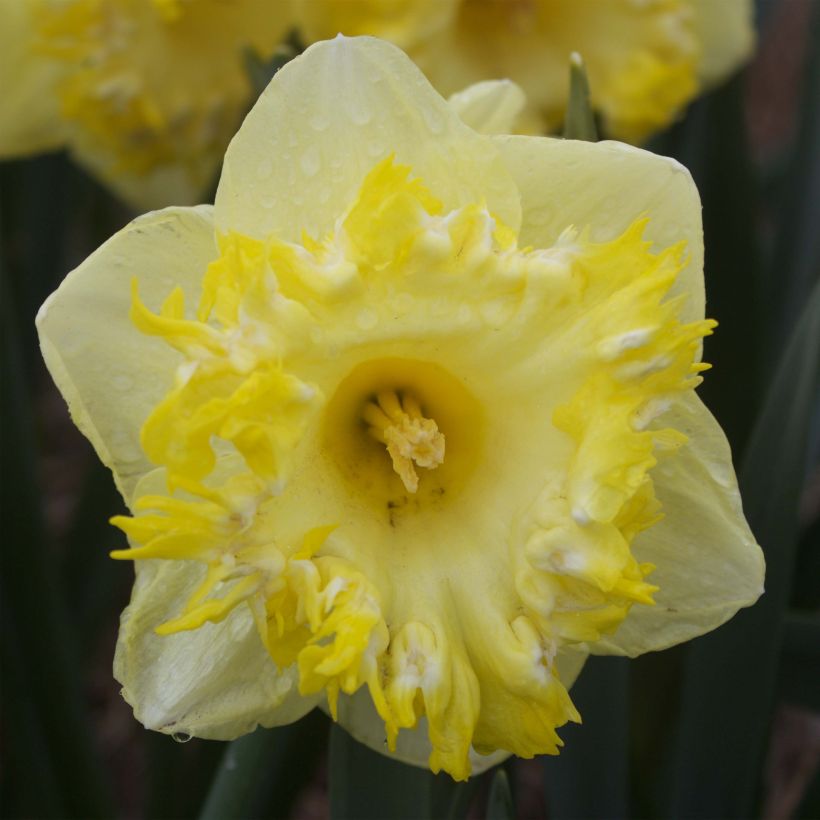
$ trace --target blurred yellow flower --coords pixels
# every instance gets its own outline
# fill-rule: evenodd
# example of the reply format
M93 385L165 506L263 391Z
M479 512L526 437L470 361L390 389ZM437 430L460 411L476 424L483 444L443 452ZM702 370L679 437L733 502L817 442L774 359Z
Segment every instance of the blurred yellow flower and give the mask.
M557 128L562 122L567 93L567 64L572 51L581 53L588 68L594 104L602 116L607 136L638 142L670 123L699 91L725 77L748 57L753 45L752 0L443 0L435 4L436 16L429 15L430 0L373 0L357 4L342 0L295 0L297 19L309 40L332 36L338 31L347 34L371 34L390 39L408 51L441 94L449 95L481 80L510 78L524 88L529 103L519 126L528 133Z
M284 5L263 0L107 0L0 0L0 71L4 92L0 105L0 157L22 156L67 145L78 161L102 179L132 206L140 210L201 201L215 176L226 147L251 102L251 88L244 69L242 49L249 47L269 57L285 33L288 19Z
M692 390L700 380L700 340L714 324L704 320L700 205L689 174L675 162L620 144L481 135L467 127L399 50L378 40L341 38L314 46L279 72L229 147L214 207L172 208L135 220L68 276L37 317L43 353L77 423L111 469L134 517L116 517L132 546L114 556L137 561L132 601L123 616L114 670L137 717L150 729L229 739L255 728L290 722L320 702L357 738L384 753L464 779L509 752L527 757L559 750L558 727L578 717L567 692L588 653L637 654L675 644L716 627L762 592L763 558L744 520L725 437Z

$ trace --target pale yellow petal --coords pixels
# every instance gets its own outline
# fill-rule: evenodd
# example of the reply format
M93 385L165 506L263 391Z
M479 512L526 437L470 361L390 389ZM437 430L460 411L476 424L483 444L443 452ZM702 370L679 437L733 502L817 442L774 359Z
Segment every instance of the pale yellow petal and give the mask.
M704 86L712 86L725 78L749 58L755 46L754 11L752 0L690 0L694 13L695 30L700 43L701 53L698 69L699 79Z
M340 38L315 44L279 72L254 107L228 149L216 199L215 219L220 232L235 230L258 238L274 234L285 240L299 239L304 229L313 236L326 233L354 199L366 174L381 160L393 153L399 163L408 164L447 208L485 199L493 212L515 229L520 221L518 194L493 145L462 122L402 51L387 43L370 38Z
M147 416L171 388L180 356L161 340L141 334L128 317L131 306L130 280L138 278L142 300L154 310L177 285L186 293L188 309L195 309L204 271L216 253L210 205L194 209L171 209L147 214L126 226L66 277L58 290L45 302L38 315L37 324L45 362L67 402L75 423L92 443L102 461L112 470L119 489L128 501L138 479L152 468L139 444L139 431Z
M589 227L593 241L608 241L619 235L641 214L650 217L645 236L661 248L671 246L682 240L686 242L688 260L670 294L687 293L687 301L681 313L683 322L703 318L705 299L703 277L703 242L700 198L690 174L686 168L674 160L617 142L605 141L597 143L515 136L501 136L493 138L518 186L522 199L521 245L550 247L566 227L573 225L580 229Z
M170 734L190 735L210 739L229 740L253 730L258 724L267 727L294 722L316 705L319 697L307 698L298 694L298 675L294 667L279 672L263 646L248 606L238 606L223 622L206 624L196 630L169 635L157 635L154 628L178 615L205 573L205 564L177 561L145 561L136 563L137 576L130 605L123 612L113 672L123 687L122 695L134 709L135 717L148 728ZM139 482L138 495L165 492L164 471L156 470Z
M61 67L54 61L31 51L33 35L29 3L24 0L0 0L0 90L0 159L24 156L61 147L65 139L55 87L61 75Z
M465 89L450 96L447 100L464 122L479 133L488 134L507 134L515 132L517 122L526 104L526 97L520 86L510 80L490 80L474 84Z
M657 420L659 424L672 426L689 436L689 441L675 456L662 460L652 473L665 516L662 521L639 536L633 545L637 560L650 562L657 567L647 579L660 588L655 595L656 605L635 607L614 635L591 648L594 654L623 654L631 656L672 646L716 628L733 616L738 609L753 604L763 592L764 570L763 555L744 517L728 444L719 424L695 395L690 394Z

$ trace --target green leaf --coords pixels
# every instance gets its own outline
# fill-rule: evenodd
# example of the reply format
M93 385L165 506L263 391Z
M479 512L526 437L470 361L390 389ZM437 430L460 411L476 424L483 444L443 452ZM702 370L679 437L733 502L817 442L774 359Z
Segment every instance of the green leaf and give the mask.
M243 53L246 72L250 80L253 91L253 102L260 96L277 72L292 59L302 53L305 48L297 29L292 29L268 59L264 59L252 48L246 48Z
M488 820L514 820L516 815L507 772L503 769L497 769L491 783L486 816Z
M755 606L739 613L731 622L692 644L686 667L675 780L668 817L747 817L754 814L760 773L768 736L784 629L784 617L789 601L798 528L797 501L806 473L805 457L812 414L816 410L820 385L820 285L818 281L780 363L765 404L754 429L740 473L740 484L747 518L765 552L767 563L766 593Z
M6 266L0 262L0 298L3 332L2 345L2 450L3 457L2 506L4 511L1 579L4 631L10 628L15 643L14 674L3 678L13 686L25 677L24 687L15 693L15 702L7 703L4 713L15 712L11 727L25 714L37 717L31 731L42 737L41 757L26 759L26 753L36 751L28 738L18 744L13 736L6 733L4 747L12 763L11 768L33 769L23 775L30 780L34 771L39 790L47 788L50 780L57 793L35 795L39 803L49 804L48 812L60 805L62 817L109 817L113 815L109 786L90 731L90 721L81 689L81 680L67 608L57 585L54 556L43 516L38 468L38 450L32 424L34 417L22 347L26 336L19 328L19 316L25 316L21 298L13 299ZM21 805L20 814L29 816L33 808ZM4 660L9 649L4 645Z
M750 435L763 391L760 362L769 305L763 294L763 277L760 248L759 213L760 191L748 145L745 112L745 74L740 74L690 107L687 117L654 142L653 150L676 158L689 169L698 187L703 205L707 315L718 320L719 328L704 342L704 360L714 366L697 392L720 422L737 457L742 453Z
M223 820L248 817L262 778L269 776L270 770L275 768L274 756L283 739L282 737L291 727L267 730L261 728L232 742L227 745L215 777L200 815L201 820Z
M100 627L111 622L127 603L133 579L133 568L110 558L109 550L128 547L124 535L108 523L112 515L126 513L126 508L114 485L110 470L98 460L87 442L83 442L89 462L71 526L65 538L65 557L62 569L62 587L72 591L74 602L70 612L78 640L80 657L86 661L99 649Z
M200 814L200 820L228 820L260 816L283 818L290 816L291 805L299 790L313 774L320 752L325 746L327 720L317 709L297 723L272 729L261 728L226 745L219 767Z
M573 52L570 57L570 77L569 94L563 136L568 139L591 141L598 141L598 135L591 103L589 85L585 65L580 54Z
M606 657L590 657L571 692L572 698L582 717L583 725L568 725L560 731L565 744L559 756L545 756L543 760L546 802L551 816L562 818L582 817L591 820L598 818L623 818L628 816L629 663L626 658Z
M816 3L811 8L809 46L797 110L798 114L796 139L785 178L774 193L778 198L769 210L777 224L776 241L771 257L767 280L766 303L773 313L768 333L770 350L779 356L820 271L820 243L817 239L817 227L820 222L820 197L817 192L820 181L820 108L820 4ZM766 361L769 366L776 364L776 357Z
M455 782L446 774L435 775L427 770L405 764L378 753L355 741L344 729L335 724L331 728L329 769L330 791L330 813L332 820L411 820L445 818L452 820L464 817L480 779L475 777L466 782Z
M816 684L820 679L820 613L789 612L785 618L782 654L779 673L780 677L778 689L779 699L820 713L820 687Z

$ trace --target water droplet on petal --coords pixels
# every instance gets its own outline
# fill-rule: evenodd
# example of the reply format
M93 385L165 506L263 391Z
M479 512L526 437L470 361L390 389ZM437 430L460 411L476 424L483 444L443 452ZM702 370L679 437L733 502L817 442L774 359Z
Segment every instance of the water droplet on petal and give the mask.
M378 316L376 312L369 308L364 308L356 315L356 323L359 328L363 330L368 330L373 328L377 324Z
M310 146L302 155L300 161L300 165L303 172L306 176L311 177L315 176L319 172L321 165L321 160L316 146Z
M192 739L192 735L186 732L175 732L172 736L175 741L179 743L186 743Z
M133 385L133 381L130 376L123 374L119 374L113 377L112 382L113 386L118 390L123 391L127 391L131 389Z
M361 125L365 125L370 122L372 116L363 100L359 99L352 100L347 110L350 118L354 124Z
M538 225L539 226L548 224L554 217L554 209L549 206L545 206L531 210L528 216L528 221L534 225Z
M259 163L257 169L257 174L260 179L264 179L270 176L272 172L272 161L268 158L263 158Z
M434 134L439 134L444 130L444 126L442 118L440 114L431 108L425 107L421 109L428 128Z
M320 113L316 113L310 120L310 125L315 131L320 132L325 131L329 127L330 123L327 117Z

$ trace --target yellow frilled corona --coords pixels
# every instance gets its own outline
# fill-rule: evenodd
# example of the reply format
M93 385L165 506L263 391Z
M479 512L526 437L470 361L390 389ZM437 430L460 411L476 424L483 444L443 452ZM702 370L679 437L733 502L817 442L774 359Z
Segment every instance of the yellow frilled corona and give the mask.
M113 555L136 564L135 591L122 623L114 670L137 716L148 728L222 739L292 720L321 704L357 738L386 754L464 779L509 752L525 757L558 753L560 726L580 718L567 692L589 652L637 655L708 631L757 598L762 588L763 561L742 514L725 438L693 392L702 377L701 342L715 324L703 317L699 203L688 173L674 162L618 144L484 136L467 127L399 50L375 39L340 39L316 45L279 72L228 150L214 208L168 209L134 221L73 272L42 308L38 321L45 358L79 425L111 468L133 515L114 518L132 546Z

